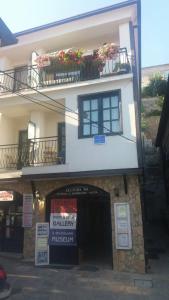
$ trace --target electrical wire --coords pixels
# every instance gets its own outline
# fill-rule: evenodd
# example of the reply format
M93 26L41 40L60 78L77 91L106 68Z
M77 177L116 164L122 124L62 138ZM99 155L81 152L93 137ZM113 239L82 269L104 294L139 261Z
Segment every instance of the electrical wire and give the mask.
M39 100L34 101L36 100L33 98L34 100L28 96L25 95L19 92L15 92L17 91L13 92L12 90L5 87L5 90L9 91L7 92L12 92L17 95L24 98L25 99L32 102L33 103L34 103L49 110L53 112L58 113L71 118L71 119L75 119L73 120L78 121L77 119L72 117L73 116L66 115L65 113L61 112L60 112L49 107L43 104L41 104ZM0 87L4 88L4 86L0 84Z
M0 70L0 73L2 73L7 76L14 80L30 89L44 97L45 97L51 101L52 101L61 106L65 108L64 109L68 110L69 112L73 112L73 113L78 115L78 113L71 109L67 107L63 104L54 99L47 95L35 88L26 83L21 81L10 75L5 71Z
M64 110L64 113L60 112L57 110L52 109L40 103L41 101L32 97L27 96L17 91L15 91L8 89L5 86L5 89L15 94L28 100L49 110L54 112L59 113L70 118L74 120L79 121L79 113L78 113L70 108L68 108L68 107L47 95L32 87L26 83L23 82L10 75L5 71L1 71L0 69L0 72L9 77L15 81L25 86L50 100L63 107L64 107L64 109L59 107L56 105L50 103L44 102L54 107L56 107L62 110ZM104 126L101 126L91 122L91 120L85 117L85 119L90 121L92 127L102 127L102 129L106 129L107 132L112 133L112 131ZM65 109L69 111L67 112L72 112L78 116L78 119L75 118L69 115L66 115L65 110ZM117 133L115 134L129 141L136 143L137 142L127 137ZM2 85L0 85L3 89L4 87L3 85Z

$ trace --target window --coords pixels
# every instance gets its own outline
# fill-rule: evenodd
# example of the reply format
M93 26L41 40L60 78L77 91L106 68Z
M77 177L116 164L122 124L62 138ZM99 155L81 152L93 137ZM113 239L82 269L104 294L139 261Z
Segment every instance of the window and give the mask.
M122 131L121 125L120 114L120 90L115 91L111 92L96 94L95 95L81 96L79 98L79 112L80 116L79 133L79 138L90 137L99 134L111 135L119 133Z

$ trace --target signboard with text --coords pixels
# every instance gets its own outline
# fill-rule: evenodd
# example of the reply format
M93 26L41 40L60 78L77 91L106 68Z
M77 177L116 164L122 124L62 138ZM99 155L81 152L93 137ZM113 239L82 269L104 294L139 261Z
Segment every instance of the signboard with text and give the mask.
M130 216L130 208L128 203L115 203L114 205L115 223L116 242L116 249L125 249L127 250L132 249L131 227Z
M37 223L36 226L36 235L35 252L35 265L48 265L49 263L49 247L48 243L49 231L49 223Z
M71 246L75 246L77 245L76 234L77 212L77 200L75 199L52 199L51 202L50 226L49 243L50 245Z
M23 194L23 213L32 213L33 209L33 194Z
M0 201L13 201L14 197L14 195L12 191L0 191Z
M32 227L33 208L33 194L23 194L23 211L22 226L25 227Z
M100 145L105 144L105 135L95 135L94 138L94 144Z

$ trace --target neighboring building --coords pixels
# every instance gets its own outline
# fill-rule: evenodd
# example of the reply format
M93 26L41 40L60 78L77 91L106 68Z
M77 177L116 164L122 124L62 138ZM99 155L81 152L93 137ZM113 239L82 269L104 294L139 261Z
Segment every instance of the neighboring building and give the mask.
M0 100L0 137L1 141L0 152L0 226L1 232L0 243L1 251L23 252L25 258L34 257L35 243L35 223L51 221L53 245L50 244L50 263L61 263L74 264L92 260L104 263L107 258L109 264L117 271L145 272L144 247L139 177L142 172L142 163L140 129L140 89L141 85L140 52L140 1L132 0L49 24L14 34L2 22L0 32L1 41L0 56L0 83L1 87ZM45 53L54 53L53 56L58 56L55 51L70 48L86 49L86 54L77 61L69 64L56 62L55 58L49 58ZM111 46L117 54L106 56L104 64L99 62L95 49L103 50L103 44L114 42L118 47ZM24 194L33 194L33 223L31 227L31 208L25 206L23 211L22 202ZM25 225L22 229L22 212ZM72 58L78 53L73 52Z
M160 121L157 134L156 142L156 146L160 148L160 150L162 158L162 162L164 174L164 178L166 191L167 201L167 206L169 209L169 79L167 85L167 90L166 95L164 99L163 107L162 109ZM168 221L169 223L169 219L168 217Z
M150 78L152 78L155 74L159 74L165 79L167 79L169 74L169 64L165 64L161 65L158 65L147 67L142 68L142 87L144 87L148 85L149 83Z

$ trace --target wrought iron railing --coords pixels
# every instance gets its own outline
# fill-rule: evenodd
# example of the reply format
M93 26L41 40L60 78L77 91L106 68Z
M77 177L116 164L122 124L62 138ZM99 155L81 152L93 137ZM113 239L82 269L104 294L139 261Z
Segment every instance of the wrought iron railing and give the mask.
M21 169L22 167L51 165L64 164L65 162L65 150L58 151L58 137L45 137L43 138L38 138L30 140L20 145L15 144L5 145L0 145L0 169Z
M17 169L18 155L18 145L16 144L9 144L7 145L0 145L0 169Z
M50 68L38 69L37 66L27 66L13 70L9 70L4 73L0 73L0 92L14 92L19 91L24 89L45 87L55 85L65 84L83 81L96 79L104 77L127 73L131 73L131 60L128 55L126 48L120 48L116 56L112 59L107 60L104 67L101 70L96 63L89 59L84 65L76 65L78 64L71 65L67 65L57 66Z

